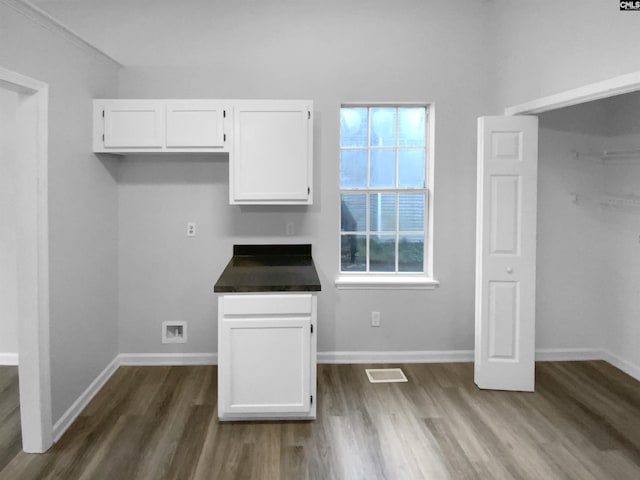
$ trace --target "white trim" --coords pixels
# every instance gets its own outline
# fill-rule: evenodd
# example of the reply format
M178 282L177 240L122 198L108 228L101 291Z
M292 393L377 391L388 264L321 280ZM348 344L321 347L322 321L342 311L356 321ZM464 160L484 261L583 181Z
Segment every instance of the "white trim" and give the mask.
M127 366L158 366L169 365L173 366L194 365L218 365L218 353L212 353L145 353L138 354L134 353L124 353L119 355L120 365Z
M0 366L18 366L19 362L18 353L0 353Z
M603 353L601 349L584 349L580 348L564 349L559 349L556 348L552 349L536 349L535 360L544 362L547 361L578 361L601 360L603 359Z
M335 285L338 289L413 289L432 290L439 286L439 281L425 276L395 275L359 275L343 274L337 276L334 281Z
M474 357L472 350L458 350L454 351L346 351L318 352L316 361L320 364L342 364L411 363L449 363L472 362Z
M640 382L640 365L637 365L625 360L620 357L609 352L605 350L601 352L601 359L607 362Z
M504 113L506 115L535 114L609 97L632 92L640 90L640 72L634 72L573 89L520 104L505 108Z
M23 451L30 453L45 452L52 445L52 423L49 328L49 307L48 182L48 84L0 67L0 87L18 92L19 100L16 115L18 147L17 198L21 214L16 226L19 237L18 255L21 259L18 271L18 307L21 320L18 325L21 428Z
M33 22L45 28L51 32L63 38L86 52L103 61L119 68L124 66L110 56L90 43L81 36L69 28L40 8L32 4L27 0L0 0L0 3L3 3Z
M85 408L111 377L119 367L119 356L116 356L107 366L91 383L87 388L53 426L53 436L54 442L57 442Z

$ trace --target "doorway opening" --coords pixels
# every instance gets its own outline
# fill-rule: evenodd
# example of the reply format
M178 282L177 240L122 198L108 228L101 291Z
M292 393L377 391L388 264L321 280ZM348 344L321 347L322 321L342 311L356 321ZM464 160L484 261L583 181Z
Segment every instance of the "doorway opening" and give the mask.
M4 114L0 117L11 134L2 150L2 171L12 181L0 183L3 195L9 198L1 219L0 236L4 237L0 246L4 248L2 260L16 267L13 274L2 280L11 284L7 291L13 299L12 314L15 318L14 352L5 358L17 363L21 439L23 451L33 453L44 452L52 445L52 436L49 337L48 185L48 85L12 71L0 68L0 95L3 100Z

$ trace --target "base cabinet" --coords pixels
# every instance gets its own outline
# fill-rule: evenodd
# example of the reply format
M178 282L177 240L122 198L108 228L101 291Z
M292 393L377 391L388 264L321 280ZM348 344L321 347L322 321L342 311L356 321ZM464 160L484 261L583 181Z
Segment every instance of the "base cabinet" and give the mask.
M292 419L314 419L316 414L315 402L316 388L316 338L315 331L317 298L310 294L231 294L221 296L218 301L219 349L218 375L219 415L221 420Z

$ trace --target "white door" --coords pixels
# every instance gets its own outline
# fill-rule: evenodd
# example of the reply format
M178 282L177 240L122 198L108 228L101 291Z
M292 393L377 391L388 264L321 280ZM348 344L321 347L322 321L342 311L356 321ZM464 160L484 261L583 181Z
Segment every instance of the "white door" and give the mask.
M166 105L166 145L168 149L175 148L212 148L224 146L223 118L223 107L220 102L208 100L167 100Z
M124 100L120 101L111 101L104 107L104 148L159 148L163 146L163 134L162 130L164 110L162 102L153 100Z
M224 320L222 333L226 356L220 361L224 383L223 393L224 413L275 413L310 412L310 317L301 318L252 318Z
M476 256L476 286L475 383L482 389L534 391L535 353L535 290L538 118L533 116L513 116L509 117L480 117L478 123L477 249Z
M238 103L234 110L234 152L230 167L230 203L259 204L312 204L312 106L311 102L297 101L247 101Z

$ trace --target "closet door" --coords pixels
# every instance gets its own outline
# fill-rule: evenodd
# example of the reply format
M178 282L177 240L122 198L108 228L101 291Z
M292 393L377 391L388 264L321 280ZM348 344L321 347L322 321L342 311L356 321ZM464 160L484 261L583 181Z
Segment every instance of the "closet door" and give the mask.
M535 272L536 250L538 118L530 116L508 117L480 117L478 123L478 172L477 207L475 382L481 389L534 391L535 351Z

